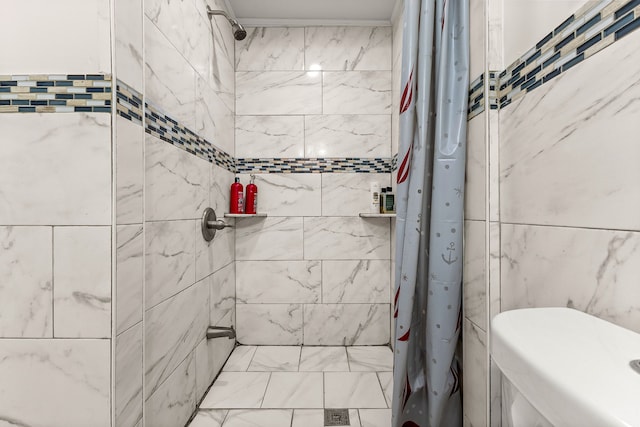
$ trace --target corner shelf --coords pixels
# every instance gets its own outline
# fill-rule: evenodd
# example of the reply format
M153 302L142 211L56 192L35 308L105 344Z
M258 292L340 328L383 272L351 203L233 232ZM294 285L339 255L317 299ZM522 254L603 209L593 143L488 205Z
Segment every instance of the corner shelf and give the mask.
M394 218L396 217L396 213L388 213L384 214L376 213L359 213L359 216L363 218Z
M224 213L224 217L229 218L244 218L263 217L267 217L267 213L246 214L244 214Z

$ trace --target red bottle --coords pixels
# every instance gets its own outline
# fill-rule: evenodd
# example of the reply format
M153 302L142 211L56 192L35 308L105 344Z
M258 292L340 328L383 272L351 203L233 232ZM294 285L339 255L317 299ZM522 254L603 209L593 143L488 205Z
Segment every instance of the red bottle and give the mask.
M258 191L257 187L254 182L255 180L255 175L251 175L250 184L247 185L246 190L246 195L245 214L257 214Z
M230 204L230 213L235 214L240 214L244 213L243 186L240 182L240 178L236 177L235 182L231 185Z

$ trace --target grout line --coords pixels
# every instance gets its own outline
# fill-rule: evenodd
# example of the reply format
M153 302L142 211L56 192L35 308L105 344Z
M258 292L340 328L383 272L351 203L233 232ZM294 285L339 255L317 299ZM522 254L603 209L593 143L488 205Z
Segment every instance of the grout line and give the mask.
M266 388L261 401L260 406L259 408L263 408L264 400L266 396L267 391L268 391L271 379L273 372L269 372L269 379L268 379ZM264 409L268 409L270 408L266 408ZM255 409L257 409L256 407Z

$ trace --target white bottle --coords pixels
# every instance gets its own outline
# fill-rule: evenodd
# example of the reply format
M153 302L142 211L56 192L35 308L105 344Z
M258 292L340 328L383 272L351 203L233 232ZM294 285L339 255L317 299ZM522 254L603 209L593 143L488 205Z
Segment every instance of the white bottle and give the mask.
M380 213L380 184L377 182L371 182L370 187L370 213Z

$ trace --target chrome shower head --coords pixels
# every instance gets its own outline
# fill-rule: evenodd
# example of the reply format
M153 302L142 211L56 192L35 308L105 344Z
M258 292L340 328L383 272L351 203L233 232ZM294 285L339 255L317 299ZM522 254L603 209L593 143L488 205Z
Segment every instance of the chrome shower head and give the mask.
M207 5L207 13L210 20L213 15L219 15L223 16L228 20L232 27L234 38L239 41L246 38L247 33L243 26L230 16L224 11L220 10L213 10Z

